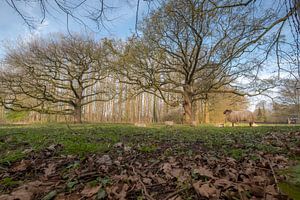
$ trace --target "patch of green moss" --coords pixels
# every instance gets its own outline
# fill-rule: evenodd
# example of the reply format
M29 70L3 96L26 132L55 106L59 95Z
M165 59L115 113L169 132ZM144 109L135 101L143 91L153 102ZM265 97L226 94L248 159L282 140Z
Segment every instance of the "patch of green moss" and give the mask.
M244 154L244 151L241 149L231 149L233 150L229 150L228 155L229 153L229 156L237 160L241 160L239 159L243 158Z
M9 188L14 187L19 185L19 181L16 181L11 178L11 177L7 177L5 178L0 181L0 185L6 188Z
M137 149L140 151L145 153L149 153L153 152L157 150L157 147L154 145L144 145L142 146L141 146Z

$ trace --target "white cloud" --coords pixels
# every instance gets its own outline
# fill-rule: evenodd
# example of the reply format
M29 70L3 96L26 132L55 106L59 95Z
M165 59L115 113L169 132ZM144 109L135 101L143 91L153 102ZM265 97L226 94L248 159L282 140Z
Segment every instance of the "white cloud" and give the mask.
M48 20L44 20L43 22L37 25L36 29L32 30L27 30L25 33L24 37L22 37L25 42L29 42L36 38L36 37L40 37L45 31L46 33L47 28L48 28L50 23L49 22Z

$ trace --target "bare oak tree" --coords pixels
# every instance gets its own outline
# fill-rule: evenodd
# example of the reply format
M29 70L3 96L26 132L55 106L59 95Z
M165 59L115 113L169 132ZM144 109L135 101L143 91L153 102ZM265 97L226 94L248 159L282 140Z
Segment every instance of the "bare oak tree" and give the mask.
M208 93L230 93L242 95L250 94L250 91L243 91L239 89L252 89L252 95L259 94L267 88L269 80L259 82L257 74L265 58L265 55L272 43L274 35L278 31L278 26L295 12L290 11L283 16L277 17L275 12L261 13L258 17L253 17L254 7L224 6L229 1L178 1L172 0L166 2L147 19L140 27L144 37L131 40L123 52L122 60L123 66L119 71L128 78L126 83L135 84L138 89L154 94L167 101L164 94L179 94L180 98L168 99L170 104L182 103L186 122L190 124L194 117L193 103L200 99L205 99ZM237 84L242 77L247 83L247 88L242 88Z
M91 37L58 35L53 35L46 39L37 39L28 43L22 42L15 48L8 48L5 60L5 67L1 74L1 84L4 91L4 96L1 100L5 108L15 110L33 110L41 113L54 114L74 115L75 122L81 123L82 107L96 101L106 101L111 100L114 96L114 92L109 83L106 82L110 79L108 60L109 56L106 46L107 41L103 40L97 43Z

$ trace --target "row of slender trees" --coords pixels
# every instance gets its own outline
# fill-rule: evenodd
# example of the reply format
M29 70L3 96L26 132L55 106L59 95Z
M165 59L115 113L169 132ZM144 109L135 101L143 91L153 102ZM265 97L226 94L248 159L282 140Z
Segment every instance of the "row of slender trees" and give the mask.
M182 116L183 110L181 106L175 107L170 106L154 96L148 93L144 93L122 101L117 95L115 99L105 102L94 102L83 107L82 112L82 121L96 123L102 122L107 123L134 123L138 122L143 123L161 123L165 121L173 121L176 123L183 123L183 119ZM248 105L246 100L242 97L233 95L215 95L207 101L200 100L195 103L196 110L195 117L195 122L200 123L224 123L224 114L223 116L224 107L235 109L245 109ZM74 122L74 118L72 115L50 114L52 115L29 111L16 112L6 109L0 109L0 123L34 123L57 122ZM122 94L126 97L126 89Z
M83 113L86 108L99 102L111 102L118 98L122 102L145 93L150 98L159 100L172 107L182 107L182 117L184 122L190 123L197 118L198 106L199 102L207 103L215 95L257 95L274 86L274 79L260 79L258 73L262 70L264 62L274 47L275 42L279 43L281 30L286 20L295 13L296 6L285 13L278 13L274 10L260 11L258 7L250 6L223 6L225 1L182 1L171 0L161 2L160 7L152 11L150 15L140 24L140 37L132 36L126 41L107 39L96 41L93 37L74 34L68 35L56 34L50 35L46 38L37 38L29 42L21 42L8 48L2 67L0 82L1 104L7 109L18 111L33 111L48 114L73 115L77 123L81 122ZM143 111L151 100L141 101ZM129 108L119 103L119 111ZM152 105L156 105L156 101L152 100Z

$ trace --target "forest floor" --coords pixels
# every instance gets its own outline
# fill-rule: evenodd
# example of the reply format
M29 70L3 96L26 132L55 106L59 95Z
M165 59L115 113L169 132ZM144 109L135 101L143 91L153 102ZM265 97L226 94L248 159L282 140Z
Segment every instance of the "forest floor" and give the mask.
M221 128L206 126L193 127L185 126L176 126L172 127L156 126L145 128L135 127L131 125L101 124L69 125L59 124L46 124L48 125L0 126L0 200L23 199L21 200L40 199L47 200L54 199L58 200L63 199L167 199L179 200L188 199L268 199L300 199L300 167L299 163L300 153L300 126L225 127Z

